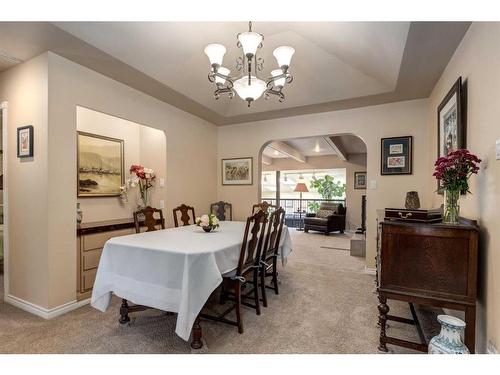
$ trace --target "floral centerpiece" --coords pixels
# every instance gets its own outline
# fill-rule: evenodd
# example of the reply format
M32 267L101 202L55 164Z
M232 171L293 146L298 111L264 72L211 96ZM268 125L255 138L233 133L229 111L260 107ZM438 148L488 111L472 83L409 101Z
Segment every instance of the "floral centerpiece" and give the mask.
M133 188L137 186L139 187L140 195L140 200L139 207L144 208L148 206L150 197L149 190L154 187L155 173L153 169L143 167L142 165L132 165L130 168L130 172L131 176L127 181L129 186Z
M196 218L195 222L197 226L201 226L205 232L209 232L219 227L219 221L216 216L217 215L211 214L207 215L205 214L200 217Z
M444 211L443 220L445 223L456 224L459 222L459 200L461 192L469 192L469 179L472 174L477 174L479 170L479 163L482 161L476 155L472 154L466 149L459 149L448 154L447 156L438 158L435 164L435 170L434 175L444 190Z

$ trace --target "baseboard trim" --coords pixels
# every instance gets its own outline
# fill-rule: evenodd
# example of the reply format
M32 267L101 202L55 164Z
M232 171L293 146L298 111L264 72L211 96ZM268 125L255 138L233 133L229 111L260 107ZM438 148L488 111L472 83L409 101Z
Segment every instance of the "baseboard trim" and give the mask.
M76 309L90 303L90 299L79 301L75 300L56 307L51 309L48 309L9 294L4 297L5 302L10 304L23 310L43 318L46 319L51 319Z
M364 273L370 274L372 275L376 275L376 269L374 268L370 268L365 266Z

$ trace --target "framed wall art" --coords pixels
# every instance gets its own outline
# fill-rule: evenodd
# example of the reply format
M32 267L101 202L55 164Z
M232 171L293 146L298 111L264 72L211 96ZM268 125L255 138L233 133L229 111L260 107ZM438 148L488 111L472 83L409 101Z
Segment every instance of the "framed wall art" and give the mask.
M123 140L82 132L77 132L77 155L78 197L100 197L119 196L121 192L120 187L125 184L124 167L124 142Z
M466 148L466 128L465 113L466 101L464 97L464 93L461 76L460 76L446 95L438 107L437 112L437 132L438 149L437 158L446 156L451 152L460 149ZM438 193L442 194L443 191L438 180L437 188Z
M34 153L34 129L32 125L27 125L29 126L25 126L17 128L17 157L22 158L33 157Z
M354 172L354 189L366 189L367 187L367 172Z
M460 76L444 98L438 107L437 111L438 123L438 157L445 156L452 151L459 149L465 148L466 144L465 140L466 136L465 128L463 118L462 81Z
M412 136L405 136L399 137L381 138L381 175L397 175L412 174Z
M222 185L253 185L253 158L251 157L244 158L222 159Z

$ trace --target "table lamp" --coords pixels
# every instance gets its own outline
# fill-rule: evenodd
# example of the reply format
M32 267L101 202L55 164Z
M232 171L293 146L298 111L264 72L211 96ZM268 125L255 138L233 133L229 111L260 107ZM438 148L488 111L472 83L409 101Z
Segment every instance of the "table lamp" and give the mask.
M299 210L299 226L297 229L298 231L302 231L302 193L305 192L309 192L309 191L305 183L301 182L298 182L294 190L294 192L298 192L300 193Z

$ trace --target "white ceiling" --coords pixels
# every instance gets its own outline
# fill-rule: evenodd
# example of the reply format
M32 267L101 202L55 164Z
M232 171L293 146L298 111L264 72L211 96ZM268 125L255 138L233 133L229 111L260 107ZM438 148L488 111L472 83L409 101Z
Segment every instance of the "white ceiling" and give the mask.
M304 138L298 138L284 141L287 145L292 147L301 154L307 157L329 155L336 155L336 153L326 140L324 137L308 137ZM349 154L366 153L366 144L359 138L352 135L344 135L332 137L337 145L339 145L345 153ZM263 155L273 159L289 157L290 156L280 153L273 148L268 146L263 150Z
M224 60L224 65L235 71L235 59L241 54L236 45L236 33L247 30L247 24L243 22L62 22L55 25L203 105L224 116L232 116L367 96L394 91L396 85L410 23L406 22L285 22L255 22L252 29L265 35L264 44L259 56L264 58L264 78L270 75L270 70L277 68L272 52L278 45L290 45L296 49L290 69L295 81L285 89L286 102L280 103L273 97L266 101L262 98L247 108L246 103L237 97L232 100L224 97L217 101L213 99L213 85L208 82L209 62L203 51L206 44L215 42L224 44L228 51Z

